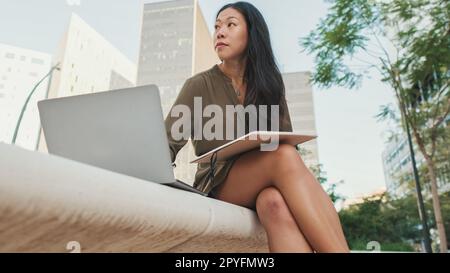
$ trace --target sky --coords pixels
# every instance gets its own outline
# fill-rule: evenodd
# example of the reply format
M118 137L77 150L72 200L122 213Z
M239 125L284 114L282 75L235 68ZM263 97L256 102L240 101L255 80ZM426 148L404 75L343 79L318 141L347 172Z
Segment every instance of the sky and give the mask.
M345 181L338 188L338 192L349 198L374 191L385 186L381 155L385 145L387 124L378 122L375 117L379 112L379 106L394 102L392 90L382 83L377 75L373 74L371 79L364 79L362 86L356 90L349 90L342 88L331 88L327 90L321 90L313 86L320 163L322 164L330 182ZM76 13L136 64L138 59L141 15L143 3L160 1L140 0L42 0L38 1L26 0L0 0L0 43L12 45L54 54L68 24L71 12ZM327 13L328 3L318 0L248 0L259 9L265 18L270 30L272 44L278 64L283 72L314 71L313 57L304 53L299 45L299 39L307 35ZM231 1L213 0L198 0L210 30L212 30L216 13L222 6Z

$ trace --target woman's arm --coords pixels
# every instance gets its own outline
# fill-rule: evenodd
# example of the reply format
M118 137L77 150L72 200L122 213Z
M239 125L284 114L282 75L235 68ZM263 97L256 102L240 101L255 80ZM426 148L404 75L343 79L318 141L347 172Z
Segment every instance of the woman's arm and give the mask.
M165 124L172 162L174 162L178 153L184 146L187 142L189 137L192 137L193 133L194 117L193 118L194 110L194 97L200 96L202 87L199 81L194 78L190 78L185 82L167 116L165 120ZM190 130L186 132L186 128L178 126L182 120L188 118L187 123L190 123ZM172 135L172 130L179 133L182 128L184 130L182 138L173 134ZM185 116L185 110L189 111L189 116Z

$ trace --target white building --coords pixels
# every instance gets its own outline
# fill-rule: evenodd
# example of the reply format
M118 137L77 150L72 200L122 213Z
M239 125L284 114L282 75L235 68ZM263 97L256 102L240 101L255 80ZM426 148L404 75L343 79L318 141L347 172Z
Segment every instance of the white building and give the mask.
M389 194L395 198L400 198L415 192L415 186L412 186L409 182L414 181L413 170L408 140L405 134L400 136L400 137L391 141L386 147L382 154L383 167L386 187ZM439 194L450 191L450 163L439 165L436 171L438 190ZM425 160L422 154L415 144L414 147L414 151L417 169L419 169L426 164ZM420 181L423 195L427 198L430 198L431 190L429 183L424 183L424 181Z
M197 0L176 0L144 4L142 19L137 85L156 84L159 88L162 102L163 114L165 118L184 83L189 77L208 69L220 61L214 50L212 37ZM179 151L176 161L175 176L179 179L192 184L194 180L197 165L188 163L194 159L194 150L190 140L187 145Z
M362 194L346 200L340 204L340 206L339 210L344 209L344 210L350 208L352 205L356 205L361 204L365 202L365 200L377 200L381 198L386 193L386 189L385 187L381 187L377 189L376 189L371 192L364 194Z
M137 69L136 65L78 16L76 14L72 14L68 28L64 35L54 59L55 64L59 63L60 71L55 72L50 86L49 98L62 97L109 90L135 86ZM41 133L40 146L39 150L46 150L45 141Z
M50 71L51 65L51 55L36 51L3 44L0 44L0 142L11 143L21 110L28 96L36 84ZM37 144L40 126L39 117L37 107L37 101L45 97L48 87L48 77L37 87L28 104L21 123L16 140L16 144L26 149L35 150Z
M282 76L286 91L286 98L292 123L293 131L308 135L317 135L314 105L313 90L310 82L311 74L308 72L296 72L292 73L283 73ZM317 166L319 163L317 138L304 144L300 145L304 160L306 165L311 166Z
M220 61L214 50L212 36L209 32L207 25L198 2L194 0L177 0L143 4L143 9L137 85L156 84L160 90L164 115L165 117L177 96L186 79L200 72L208 69Z
M408 185L405 181L401 182L401 178L408 176L411 180L413 177L413 170L407 137L402 135L400 138L392 140L386 147L382 154L383 167L386 187L389 194L395 198L399 198L408 194L411 193L411 188L408 189ZM423 158L420 153L417 153L417 149L415 149L415 156L418 166L423 163Z

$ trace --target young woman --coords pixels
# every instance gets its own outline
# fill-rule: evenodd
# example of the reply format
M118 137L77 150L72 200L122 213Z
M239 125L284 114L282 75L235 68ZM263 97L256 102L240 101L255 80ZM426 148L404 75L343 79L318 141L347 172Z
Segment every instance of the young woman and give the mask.
M305 165L295 146L280 144L275 151L266 151L254 150L234 157L226 161L217 161L215 169L211 170L209 163L199 164L195 179L194 186L214 198L256 210L259 218L267 233L270 252L349 252L338 216L330 199ZM178 152L187 143L187 138L179 139L173 137L173 126L179 119L179 113L174 112L175 106L184 105L193 113L201 98L202 111L207 105L216 105L225 112L226 106L271 105L279 105L279 131L293 131L285 97L285 89L281 75L277 67L271 46L268 28L262 15L253 5L245 2L231 3L220 9L216 17L214 40L215 51L222 62L208 70L194 76L186 81L165 121L173 163ZM199 125L191 114L190 119L192 125L188 133L192 140L196 155L201 155L229 141L224 138L209 140L202 138L194 138L194 127ZM214 128L224 133L230 119L225 114L218 118L223 118L223 128ZM202 117L203 124L208 121L208 117ZM239 120L247 125L247 121Z

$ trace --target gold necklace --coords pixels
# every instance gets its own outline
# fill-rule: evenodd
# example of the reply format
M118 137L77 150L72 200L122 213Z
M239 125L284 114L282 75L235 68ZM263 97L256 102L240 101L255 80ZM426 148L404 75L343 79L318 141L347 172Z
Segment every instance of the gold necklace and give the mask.
M234 90L236 95L237 95L239 98L241 94L240 90L236 89L233 84L232 82L232 78L226 73L222 70L224 69L220 69L225 76L229 79L232 86ZM241 79L244 79L244 76L240 76L237 78ZM221 67L220 64L219 67Z
M231 83L232 86L237 96L240 97L241 95L241 91L237 88Z
M238 97L240 97L241 94L239 90L235 88L234 87L235 92Z

